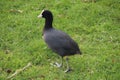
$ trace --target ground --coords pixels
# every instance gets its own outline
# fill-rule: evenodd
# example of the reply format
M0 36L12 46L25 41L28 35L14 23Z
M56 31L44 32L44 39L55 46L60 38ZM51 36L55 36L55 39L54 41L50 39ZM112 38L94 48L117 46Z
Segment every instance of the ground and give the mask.
M85 2L82 0L52 0L54 1L48 0L1 0L0 3L0 80L6 80L10 76L17 70L21 69L25 66L30 62L32 65L23 71L12 78L12 80L119 80L120 76L120 5L119 7L120 1L118 0L96 0L96 2ZM64 73L65 67L59 69L51 65L55 61L60 61L59 56L50 50L44 42L42 38L42 31L44 24L44 19L38 19L37 17L43 9L47 9L52 11L54 16L54 20L53 25L56 29L62 30L68 34L78 43L83 55L77 55L69 57L70 61L69 61L73 71L68 73Z

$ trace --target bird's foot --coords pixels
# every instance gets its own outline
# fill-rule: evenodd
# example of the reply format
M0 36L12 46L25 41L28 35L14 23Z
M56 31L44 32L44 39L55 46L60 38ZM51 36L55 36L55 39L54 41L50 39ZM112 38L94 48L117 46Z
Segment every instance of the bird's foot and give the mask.
M56 62L55 61L55 65L58 67L62 67L62 64L60 64Z
M69 68L64 71L66 73L71 71L73 70Z
M51 65L59 68L62 67L62 64L60 64L56 62L54 63L51 64Z

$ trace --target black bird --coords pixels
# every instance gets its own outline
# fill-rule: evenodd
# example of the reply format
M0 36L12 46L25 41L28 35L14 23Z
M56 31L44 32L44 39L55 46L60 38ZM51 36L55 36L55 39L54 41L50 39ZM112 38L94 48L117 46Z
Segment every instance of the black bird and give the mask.
M62 66L63 62L63 57L72 55L77 54L81 54L78 44L68 35L65 33L59 30L57 30L54 28L53 28L52 24L53 20L53 16L51 11L47 10L43 10L39 16L37 17L40 18L45 18L45 23L43 31L43 38L50 49L51 49L59 55L61 56L62 60L61 59L61 64L56 63L57 66L60 67ZM70 68L68 64L68 58L66 58L67 69L64 71L66 72L70 71Z

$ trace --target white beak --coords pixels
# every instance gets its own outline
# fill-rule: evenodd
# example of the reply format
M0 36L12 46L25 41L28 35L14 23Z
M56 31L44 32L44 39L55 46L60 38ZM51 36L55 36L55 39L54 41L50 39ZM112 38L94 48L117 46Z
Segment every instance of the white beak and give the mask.
M42 14L41 14L37 16L39 17L37 18L42 18Z
M44 11L43 9L40 15L38 15L38 18L42 18L42 14Z

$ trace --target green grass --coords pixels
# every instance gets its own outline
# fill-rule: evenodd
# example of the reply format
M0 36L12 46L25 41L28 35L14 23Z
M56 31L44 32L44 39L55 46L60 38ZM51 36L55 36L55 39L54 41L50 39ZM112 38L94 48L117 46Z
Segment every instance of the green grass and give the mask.
M52 0L54 1L48 0L0 0L0 80L6 80L7 77L11 75L17 70L24 67L25 66L31 61L33 65L24 71L12 78L12 80L119 80L120 76L120 5L119 7L120 1L118 0L97 0L96 3L85 3L79 0ZM38 19L37 17L43 9L48 9L52 11L54 15L54 21L53 26L54 24L55 28L63 31L69 34L79 45L83 53L82 57L77 55L69 57L70 59L70 63L73 70L73 71L69 73L65 73L62 71L66 68L63 68L59 69L50 65L51 62L52 64L55 60L59 61L58 56L53 52L49 49L47 47L42 38L42 31L44 24L44 19ZM7 72L10 70L12 72ZM23 12L19 12L19 10L21 11Z

